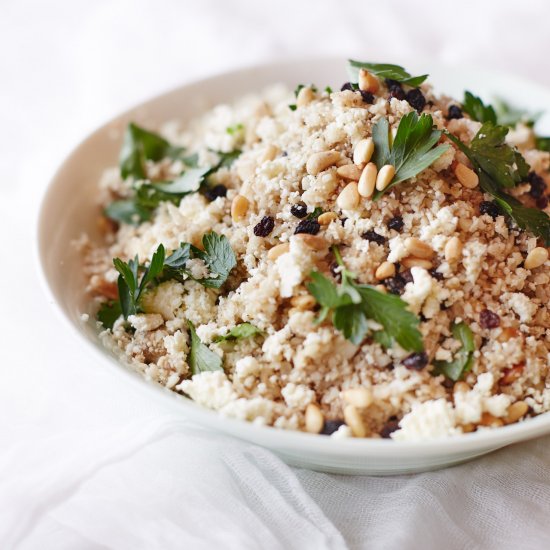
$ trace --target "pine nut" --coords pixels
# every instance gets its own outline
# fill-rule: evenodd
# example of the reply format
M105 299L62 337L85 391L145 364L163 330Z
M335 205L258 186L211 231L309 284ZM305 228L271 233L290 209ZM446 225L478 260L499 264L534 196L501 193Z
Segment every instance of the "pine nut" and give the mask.
M327 248L328 244L326 240L321 236L302 233L292 236L293 239L298 239L302 241L306 246L312 249L321 251Z
M360 69L358 76L358 84L360 90L369 92L374 93L378 91L379 87L379 81L375 76L364 69Z
M312 433L319 433L322 431L324 424L324 418L320 408L314 404L309 404L306 409L305 416L305 428L307 432Z
M354 182L349 182L346 186L340 193L338 197L336 202L338 207L343 210L350 210L356 208L359 204L360 200L360 196L358 192L358 185Z
M453 389L453 393L464 393L469 392L471 388L470 387L466 382L463 381L459 381L454 384Z
M315 99L315 95L311 87L304 87L299 90L297 97L296 102L297 107L302 107L310 103Z
M248 210L249 202L247 198L241 195L236 195L233 200L231 206L231 216L233 221L236 222L241 221L245 216Z
M376 180L376 189L379 191L383 191L390 184L394 177L396 171L394 166L390 164L383 166L378 173Z
M528 253L524 263L524 268L531 270L541 266L548 260L549 254L547 249L542 247L536 247Z
M479 178L477 174L471 169L465 165L459 162L456 166L454 170L455 175L458 180L464 187L469 189L473 189L478 186L479 182Z
M341 177L345 179L354 181L358 181L361 175L361 169L354 164L349 164L338 167L337 174Z
M272 144L269 144L265 149L260 159L261 164L262 163L274 160L277 155L278 151L278 147Z
M509 368L504 369L503 374L499 381L499 385L509 385L515 382L521 377L523 373L524 366L523 364L519 364L513 366Z
M267 258L272 261L274 261L280 256L283 254L287 253L289 250L290 246L288 242L284 243L282 243L275 246L269 250L267 254Z
M466 423L468 424L464 424L461 426L463 434L464 433L470 433L474 431L475 431L476 427L475 425L471 423Z
M479 420L479 425L484 426L496 428L494 427L500 427L504 425L504 421L500 418L498 418L494 416L489 413L485 412L486 413L483 413L480 422Z
M430 260L409 256L401 260L401 264L406 268L421 267L428 270L433 268L433 264Z
M379 284L375 286L375 289L383 294L387 294L387 289L383 284Z
M347 405L344 409L344 419L346 423L350 428L352 432L355 437L367 437L367 429L364 423L359 410L355 406L351 405Z
M321 214L317 219L318 223L322 225L326 225L330 224L334 220L338 219L338 215L334 212L328 212Z
M358 408L363 409L368 407L372 404L373 400L372 392L369 389L362 387L347 390L342 393L342 398L347 404L352 405Z
M307 310L313 308L317 302L313 296L309 295L299 295L291 297L290 302L291 306L295 307L301 310Z
M444 251L445 258L447 262L452 263L456 262L462 257L463 244L457 236L453 237L446 243Z
M379 280L383 280L394 276L396 271L395 265L389 261L385 261L378 267L375 273L375 277Z
M316 175L325 170L336 163L340 158L340 153L336 151L325 151L323 152L315 153L310 156L306 164L306 169L309 175Z
M434 256L435 252L430 246L419 239L415 237L410 237L405 240L404 245L408 252L413 256L417 258L430 259Z
M353 155L353 162L357 165L363 165L369 162L374 152L374 143L372 138L365 138L367 139L362 139L356 144Z
M527 413L529 408L527 404L523 401L517 401L509 406L506 417L504 417L504 423L508 424L516 422L521 418Z
M376 165L370 161L364 168L359 179L358 188L358 192L362 197L369 198L373 195L376 183L378 171Z

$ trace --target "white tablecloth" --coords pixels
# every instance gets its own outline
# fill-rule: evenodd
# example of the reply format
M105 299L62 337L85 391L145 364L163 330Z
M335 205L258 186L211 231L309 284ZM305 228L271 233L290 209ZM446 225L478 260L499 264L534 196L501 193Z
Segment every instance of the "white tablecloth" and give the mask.
M388 61L413 54L454 63L474 63L528 76L549 85L550 7L546 1L364 1L205 1L49 1L1 0L0 5L0 215L1 348L0 387L0 549L173 549L177 548L300 549L382 548L387 549L537 549L550 548L550 437L516 446L462 466L439 472L390 478L345 477L289 468L265 450L207 433L145 399L143 394L89 359L53 314L38 284L34 256L34 227L39 198L50 175L71 147L92 128L126 107L188 79L275 57L338 54Z

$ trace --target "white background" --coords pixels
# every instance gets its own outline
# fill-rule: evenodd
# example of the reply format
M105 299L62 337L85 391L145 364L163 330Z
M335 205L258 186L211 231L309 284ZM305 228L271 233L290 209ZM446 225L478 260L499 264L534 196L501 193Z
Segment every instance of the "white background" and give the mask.
M0 1L0 307L0 548L52 549L151 548L454 548L550 548L550 438L523 444L460 467L436 473L382 479L338 476L289 469L266 451L209 435L187 425L108 372L93 364L52 313L38 285L34 256L36 211L47 181L64 156L86 133L121 110L166 89L200 76L268 59L329 54L392 62L411 55L464 65L473 63L525 76L550 85L550 4L545 1L311 1L106 1Z

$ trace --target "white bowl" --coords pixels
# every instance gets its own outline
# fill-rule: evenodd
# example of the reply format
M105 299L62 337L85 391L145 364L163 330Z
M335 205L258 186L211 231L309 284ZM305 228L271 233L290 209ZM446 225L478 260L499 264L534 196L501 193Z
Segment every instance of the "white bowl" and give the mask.
M98 180L104 168L116 165L123 130L130 120L154 129L167 120L176 119L184 121L218 103L228 102L249 91L258 91L269 84L282 82L293 88L296 84L313 82L324 87L327 83L335 88L347 80L344 59L319 59L306 61L281 62L231 72L185 85L142 104L102 126L76 147L54 176L45 194L38 224L38 241L40 262L48 291L52 295L58 310L87 349L94 354L98 362L127 377L129 381L143 388L144 399L158 399L187 418L203 426L267 447L293 465L331 472L350 474L392 474L424 471L453 465L510 444L545 434L550 432L550 413L514 425L444 439L414 443L385 440L355 439L336 440L328 437L256 426L243 421L223 418L186 398L146 380L142 376L123 365L100 344L94 322L83 323L81 316L88 308L80 256L70 243L84 232L99 240L96 226L97 212L96 196ZM406 66L410 71L429 72L436 89L461 98L464 87L487 97L495 93L518 104L529 106L534 112L550 104L550 92L540 86L516 77L451 66L412 62Z

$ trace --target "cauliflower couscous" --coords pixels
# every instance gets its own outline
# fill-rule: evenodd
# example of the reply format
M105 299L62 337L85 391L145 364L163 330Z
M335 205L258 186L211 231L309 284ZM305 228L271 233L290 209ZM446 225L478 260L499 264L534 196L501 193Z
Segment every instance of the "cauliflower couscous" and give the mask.
M550 278L549 267L550 223L547 190L550 161L546 139L538 137L525 115L502 124L499 111L467 91L462 102L434 95L425 75L414 77L398 66L349 61L351 79L336 91L311 84L299 85L293 95L280 85L216 108L181 126L172 121L155 133L131 123L126 130L119 167L106 170L99 184L104 242L81 241L88 284L103 342L147 377L223 415L274 427L342 437L363 437L414 440L453 435L510 424L550 410Z

